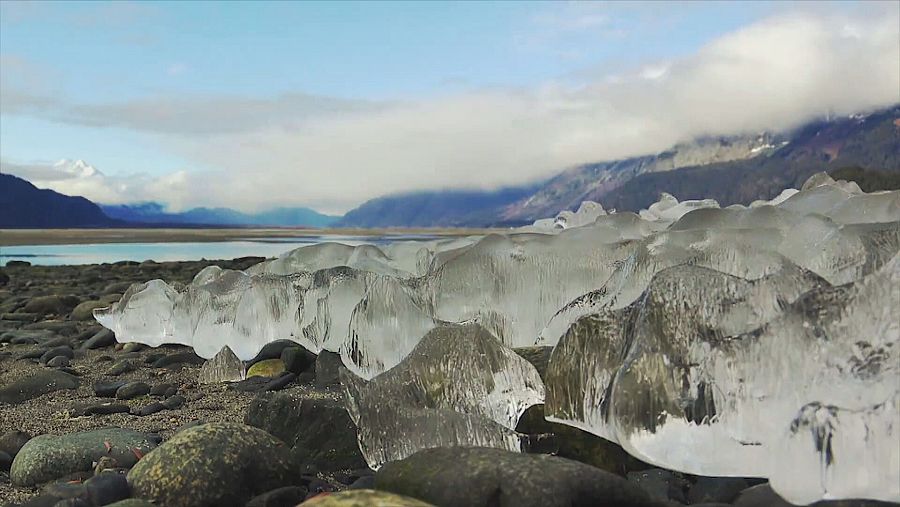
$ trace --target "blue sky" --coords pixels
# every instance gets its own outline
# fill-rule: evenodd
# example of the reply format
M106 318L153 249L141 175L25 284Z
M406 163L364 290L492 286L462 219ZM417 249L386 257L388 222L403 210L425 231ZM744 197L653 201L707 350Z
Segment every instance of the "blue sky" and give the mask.
M527 165L524 177L531 180L596 157L624 155L611 148L592 151L581 146L564 156L553 155L587 134L583 125L545 134L526 124L533 110L581 108L583 102L597 103L594 92L616 97L627 92L607 86L637 75L653 76L681 63L693 61L709 47L750 27L776 23L783 17L840 31L840 18L873 24L898 18L896 5L825 3L820 5L750 2L675 3L409 2L295 2L24 3L0 2L0 46L3 105L0 109L0 158L10 167L82 158L113 178L182 176L185 181L202 174L233 176L280 166L269 178L319 184L320 193L308 191L291 203L288 195L277 196L281 204L312 204L338 211L369 195L339 196L340 186L321 181L321 174L376 162L362 177L385 175L377 191L392 191L391 181L405 181L404 176L445 172L454 168L430 167L428 153L392 160L388 149L339 160L342 146L367 149L374 145L397 148L404 138L440 139L433 156L449 151L485 152L455 161L476 171L459 170L467 187L513 185L512 168ZM510 134L553 139L543 150L514 160L479 143L487 137L466 138L468 129L505 137L508 122L524 126ZM397 191L449 185L448 180L412 178L416 183L395 186ZM192 205L190 188L171 194L172 206ZM860 50L888 47L894 35L888 27L887 40L865 41ZM504 176L473 182L471 174L485 174L485 167L497 167ZM637 114L627 111L612 124L641 121ZM246 208L265 206L258 197L239 204ZM660 137L667 142L699 132L685 132ZM795 43L806 51L806 40L784 40L787 50ZM631 151L655 148L635 142ZM382 167L400 167L397 174L386 174ZM388 140L372 133L397 132ZM516 150L500 142L495 150ZM814 26L809 37L822 37ZM597 109L619 108L612 102ZM560 117L539 121L550 125Z

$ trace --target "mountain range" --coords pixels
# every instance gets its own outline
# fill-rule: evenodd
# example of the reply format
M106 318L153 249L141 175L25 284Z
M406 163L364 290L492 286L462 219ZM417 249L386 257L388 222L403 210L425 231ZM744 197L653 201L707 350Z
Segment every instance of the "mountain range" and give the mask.
M597 201L607 209L636 211L652 204L665 191L680 199L714 198L723 206L736 203L746 204L758 199L770 199L787 187L799 188L810 175L820 171L837 172L850 178L863 178L873 186L892 185L900 174L900 104L876 112L816 120L786 132L764 132L746 136L708 137L677 145L661 153L572 167L547 180L489 191L473 190L435 190L384 196L369 200L340 217L324 215L308 208L279 208L252 215L227 208L196 208L179 213L167 212L159 202L99 206L82 197L71 197L49 190L41 190L25 180L0 173L0 227L19 227L208 226L408 227L515 226L577 208L583 200ZM69 165L80 174L96 170L82 162Z

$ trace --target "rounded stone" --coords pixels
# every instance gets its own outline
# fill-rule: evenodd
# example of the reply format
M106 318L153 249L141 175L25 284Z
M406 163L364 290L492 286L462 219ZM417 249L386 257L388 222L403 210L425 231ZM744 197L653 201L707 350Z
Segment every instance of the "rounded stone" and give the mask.
M317 507L428 507L433 505L416 499L387 492L368 489L360 489L358 490L351 490L315 497L303 503L304 506Z
M195 426L181 431L137 463L127 475L135 496L148 499L163 507L243 506L253 496L283 486L290 485L292 480L300 481L284 443L262 430L237 423L221 422Z
M285 371L284 364L280 359L267 359L253 364L248 370L246 376L248 378L255 376L272 377L278 376Z

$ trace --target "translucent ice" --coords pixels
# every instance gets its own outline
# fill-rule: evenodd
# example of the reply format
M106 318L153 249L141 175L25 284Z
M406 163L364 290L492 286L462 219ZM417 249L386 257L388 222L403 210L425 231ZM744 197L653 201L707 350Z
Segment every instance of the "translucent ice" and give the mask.
M530 406L543 401L544 387L535 368L479 325L441 325L428 332L406 358L396 366L366 383L345 370L341 376L346 392L349 411L359 430L360 447L371 467L375 468L387 461L401 459L423 448L458 445L498 447L518 451L522 444L514 429L521 414Z

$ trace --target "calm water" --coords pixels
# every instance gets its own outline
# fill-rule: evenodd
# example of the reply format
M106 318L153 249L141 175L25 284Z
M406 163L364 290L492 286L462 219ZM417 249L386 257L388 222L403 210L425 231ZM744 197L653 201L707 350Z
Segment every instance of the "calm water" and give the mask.
M368 244L380 244L393 241L433 240L437 236L419 235L360 236L346 236L330 235L289 238L256 238L244 240L213 242L148 243L124 243L0 246L0 265L5 265L8 260L24 260L36 265L69 265L111 263L124 260L136 261L153 260L158 262L209 259L229 259L246 256L272 257L301 246L328 241L338 242L350 245Z

